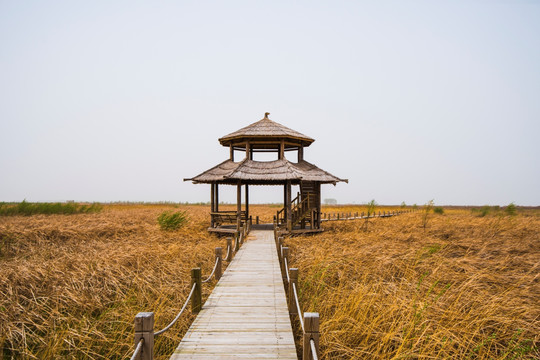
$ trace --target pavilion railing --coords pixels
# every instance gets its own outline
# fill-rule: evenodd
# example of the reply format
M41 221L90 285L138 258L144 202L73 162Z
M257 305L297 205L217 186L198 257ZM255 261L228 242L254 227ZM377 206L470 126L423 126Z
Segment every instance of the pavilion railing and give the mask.
M402 210L382 211L366 213L364 212L358 213L360 212L351 213L353 212L341 213L321 213L321 222L329 221L352 220L361 219L365 219L379 217L383 218L397 216L402 214L409 213L416 211L412 209L405 209L407 210Z
M215 259L214 266L210 274L203 280L200 267L191 269L191 290L178 314L169 324L159 331L154 331L154 312L141 312L136 315L134 322L134 342L135 348L130 360L153 360L154 354L154 339L169 330L178 320L184 312L191 300L191 312L195 314L199 313L202 307L202 284L207 283L214 277L218 282L223 273L223 261L231 262L234 254L238 251L250 231L250 225L248 221L235 235L234 242L232 237L227 238L227 252L223 259L222 247L215 247Z

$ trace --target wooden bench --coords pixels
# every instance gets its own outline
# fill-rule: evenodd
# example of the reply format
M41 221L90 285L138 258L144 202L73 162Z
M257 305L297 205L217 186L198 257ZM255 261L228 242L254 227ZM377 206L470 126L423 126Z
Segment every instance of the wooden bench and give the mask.
M235 224L237 221L237 212L235 211L223 211L219 212L211 212L210 214L212 218L215 225L216 226L218 226L222 224ZM246 221L246 212L242 210L241 215L241 221Z

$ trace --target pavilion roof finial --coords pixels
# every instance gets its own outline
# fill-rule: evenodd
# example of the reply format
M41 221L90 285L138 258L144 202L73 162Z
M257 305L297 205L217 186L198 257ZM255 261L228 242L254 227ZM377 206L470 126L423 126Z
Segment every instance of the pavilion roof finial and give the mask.
M265 114L264 118L268 118L268 114L269 115L271 114L269 112L265 112Z

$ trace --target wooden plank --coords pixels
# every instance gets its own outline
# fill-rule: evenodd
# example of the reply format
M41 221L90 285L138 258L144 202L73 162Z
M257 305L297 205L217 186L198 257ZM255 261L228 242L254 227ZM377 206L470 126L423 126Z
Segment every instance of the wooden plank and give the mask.
M180 343L170 360L201 359L297 359L296 351L280 269L274 243L272 230L255 230L237 253L204 305L201 311Z

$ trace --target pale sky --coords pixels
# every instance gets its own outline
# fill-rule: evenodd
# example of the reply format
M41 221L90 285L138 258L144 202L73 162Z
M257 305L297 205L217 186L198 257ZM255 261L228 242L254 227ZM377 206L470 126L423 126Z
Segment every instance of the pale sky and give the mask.
M499 204L540 205L540 1L112 1L0 1L0 201L210 201L210 186L182 182L228 158L228 149L218 144L218 138L261 119L267 110L272 120L317 139L305 152L305 159L339 177L349 179L349 184L324 185L322 198L335 198L341 203L361 203L374 199L381 204L422 204L433 198L436 204ZM252 202L281 202L283 189L275 187L252 187ZM235 201L233 187L223 190L223 201Z

